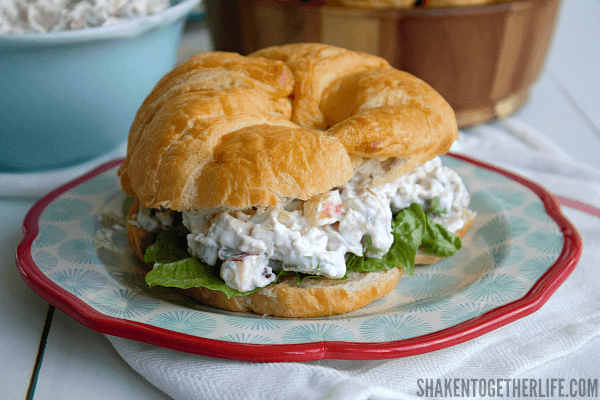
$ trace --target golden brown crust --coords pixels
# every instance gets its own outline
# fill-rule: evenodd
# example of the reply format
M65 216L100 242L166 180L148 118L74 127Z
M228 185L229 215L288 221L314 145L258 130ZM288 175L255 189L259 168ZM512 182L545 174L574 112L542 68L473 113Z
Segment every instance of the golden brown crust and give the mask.
M141 107L156 100L164 91L177 84L183 78L196 75L206 69L213 69L236 74L250 86L266 91L274 98L285 97L291 92L293 84L293 76L289 74L289 69L284 63L261 59L250 59L236 53L218 52L208 52L195 55L177 66L160 80ZM220 79L216 77L210 86L214 89L225 89L236 86L233 81Z
M383 107L396 106L398 111L404 108L420 110L428 116L428 124L420 124L413 127L416 132L411 131L407 133L413 135L423 129L435 130L441 141L457 140L457 128L452 108L433 88L423 81L408 73L389 67L366 70L344 76L339 77L324 91L320 106L325 116L327 125L332 127L358 114ZM426 143L430 145L436 143L429 136ZM411 151L420 151L418 147Z
M222 292L199 287L187 289L176 289L206 305L227 310L241 312L252 312L280 317L300 318L321 317L346 313L357 309L374 301L390 292L396 285L403 272L396 267L391 270L371 273L363 273L349 272L348 280L322 280L306 279L299 284L294 276L282 277L277 283L246 296L239 296L228 299L226 295ZM128 224L128 233L129 243L135 254L149 269L153 267L143 261L143 255L146 248L152 244L153 234L132 224ZM132 219L133 215L139 212L139 202L137 198L130 210L128 220Z
M129 153L130 167L122 173L121 180L124 191L128 194L137 196L144 207L157 208L162 206L174 210L184 210L191 207L206 208L221 206L232 208L245 208L255 205L277 205L281 197L294 197L306 199L348 181L352 174L352 166L349 157L342 144L318 131L302 129L285 119L241 114L228 117L201 118L179 130L187 119L177 113L185 114L185 110L175 106L172 113L168 113L157 123L156 131L144 136L144 141ZM144 171L137 174L128 171Z
M124 192L137 196L145 207L166 207L180 211L192 207L205 208L220 205L232 208L276 204L282 196L296 196L303 199L343 183L340 179L350 178L347 159L374 158L381 160L392 157L405 160L381 180L387 181L446 151L457 137L456 121L452 110L445 100L427 84L409 74L391 68L386 61L378 57L322 44L295 44L262 49L248 58L232 53L203 53L191 58L163 77L141 106L131 127L127 157L119 171ZM271 165L268 169L286 172L280 187L270 179L247 178L248 168L236 168L233 164L215 169L214 160L222 144L231 141L228 136L240 138L239 129L260 136L252 126L269 126L263 138L288 143L291 147L284 165ZM303 147L314 152L315 131L329 126L327 133L345 147L345 152L331 141L319 141L328 145L321 149L322 157L307 157ZM265 157L267 146L249 146L243 160L263 165L267 162L282 162L283 158ZM236 181L247 180L249 184L232 190L234 184L219 181L226 176ZM202 195L216 186L223 199ZM300 136L295 121L310 131ZM269 187L258 188L263 182L270 182ZM325 171L340 168L335 174ZM323 160L334 163L326 167Z
M257 204L264 205L278 205L280 198L294 198L306 200L318 194L328 191L333 186L344 184L351 178L353 171L350 158L340 142L318 131L300 128L292 129L287 127L263 125L254 125L236 131L223 137L220 144L213 151L213 161L205 165L195 182L195 186L204 189L191 201L194 205L202 209L224 206L231 208L247 208Z
M177 210L182 210L193 206L192 200L198 192L193 180L212 159L213 151L219 146L222 136L248 126L261 125L278 125L293 128L298 127L286 119L267 116L245 114L200 118L188 118L193 111L193 106L189 107L174 102L163 107L160 114L155 116L151 123L144 131L135 147L129 148L126 159L120 169L122 189L128 194L137 196L144 207L158 208L162 206Z
M404 9L413 7L417 0L341 0L341 3L346 6L365 8L373 9L390 8L397 8Z
M284 61L292 71L295 79L292 121L306 128L319 129L324 129L328 127L323 114L320 108L322 95L330 84L341 76L345 76L369 69L386 67L390 64L382 58L364 53L352 51L325 44L301 43L266 48L250 54L250 57L257 57ZM345 102L342 98L338 99L341 104Z
M446 151L457 137L456 121L452 110L445 100L427 84L409 74L391 68L387 62L379 57L321 44L294 44L263 49L247 57L232 53L203 53L191 58L163 77L141 106L131 127L127 157L119 171L124 192L139 198L144 207L165 207L176 210L222 206L238 209L256 205L275 205L284 197L307 198L341 184L351 176L349 159L370 158L401 158L405 161L381 179L387 181ZM223 146L230 149L237 141L239 162L222 151ZM268 156L272 146L267 141L279 142L278 149L286 157ZM273 173L261 178L252 165ZM318 131L329 126L327 141ZM229 164L221 165L216 161L218 153ZM242 137L251 133L253 141Z
M148 165L143 159L147 155L154 159L154 164L161 163L164 147L154 147L157 143L167 145L181 138L188 141L215 118L246 114L266 118L279 115L281 120L288 120L291 114L291 105L288 99L293 87L293 75L287 66L280 61L261 59L253 59L233 53L213 52L195 55L175 68L161 79L140 107L130 129L128 140L128 155L119 170L124 190L128 193L137 193L140 187L153 184L142 180L132 183L132 175L145 175ZM213 94L223 91L227 91L211 101L211 90ZM208 119L198 123L195 130L193 124L200 119ZM228 91L237 88L246 91Z
M232 311L243 312L252 312L265 315L272 315L277 317L302 318L322 317L341 314L356 310L384 296L395 288L402 273L400 269L394 268L390 270L365 274L361 273L350 272L347 280L341 281L305 279L299 286L295 277L284 277L275 284L246 296L239 296L228 299L222 292L215 291L204 288L195 288L180 290L185 294L207 305Z
M447 153L452 143L459 137L453 110L447 102L432 88L424 82L408 73L390 68L380 68L364 71L340 78L333 82L323 95L321 106L328 125L332 126L327 132L343 143L349 153L353 155L383 159L394 157L405 158L405 162L394 171L393 176L397 177L440 154ZM343 97L343 103L335 100Z
M197 54L179 65L161 79L144 101L137 113L130 130L128 148L134 147L146 123L150 121L153 115L152 111L158 108L167 102L173 89L177 90L181 93L192 91L209 90L224 90L234 88L248 88L264 92L275 101L289 96L293 86L293 77L290 70L281 62L260 59L250 60L236 53L213 52Z

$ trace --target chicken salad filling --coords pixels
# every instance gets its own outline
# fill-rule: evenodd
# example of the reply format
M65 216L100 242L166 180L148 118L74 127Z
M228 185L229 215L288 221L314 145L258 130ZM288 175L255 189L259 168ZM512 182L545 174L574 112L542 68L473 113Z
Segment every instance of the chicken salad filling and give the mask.
M181 213L181 220L188 232L186 236L188 254L211 266L220 265L220 276L228 287L240 292L247 292L272 284L282 270L337 279L343 278L346 273L346 264L350 254L379 260L386 254L394 242L392 223L395 214L417 204L434 223L443 225L451 233L457 233L466 223L463 212L468 206L470 198L463 181L456 172L442 165L440 157L436 157L390 183L373 185L374 175L372 171L359 169L348 183L304 201L291 199L280 207L256 207L246 210L225 211L217 209L203 210L192 208ZM148 231L160 231L174 225L173 211L141 209L133 223Z

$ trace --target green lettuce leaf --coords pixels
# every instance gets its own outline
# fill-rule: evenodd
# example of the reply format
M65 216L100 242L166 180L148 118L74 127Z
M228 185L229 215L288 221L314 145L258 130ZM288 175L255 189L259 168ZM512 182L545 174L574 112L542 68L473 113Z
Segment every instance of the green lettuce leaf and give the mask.
M446 257L452 255L461 248L462 244L460 238L447 231L444 226L433 222L430 217L425 214L419 204L413 203L410 207L397 213L392 223L392 233L394 241L388 252L381 258L372 258L350 254L346 262L348 270L359 272L369 272L381 270L386 270L396 267L402 268L407 275L414 275L414 261L418 248L422 245L424 250L431 254Z
M167 263L155 263L154 268L147 274L145 279L147 284L151 287L158 285L168 287L174 287L182 289L186 289L196 287L202 287L223 292L229 298L242 295L247 295L257 290L245 292L240 292L227 286L221 277L208 265L193 257L189 257L178 261Z
M435 223L428 217L428 219L422 244L423 248L427 253L436 255L442 257L448 257L454 255L462 246L461 238L448 231L443 225Z
M296 275L296 280L298 284L302 283L306 279L319 279L340 280L345 280L348 278L347 271L344 276L340 278L328 278L324 276L320 275L312 275L295 271L288 271L282 270L278 273L277 278L281 276L291 276Z
M180 230L175 229L171 229L158 234L154 243L146 249L144 256L144 261L151 264L156 263L169 263L181 260L190 257L187 251L187 247L186 234Z
M150 287L156 286L173 287L184 289L195 287L202 287L223 292L230 298L235 296L246 295L254 291L240 292L227 286L220 276L218 268L214 268L196 258L188 256L187 248L186 233L176 229L170 229L157 235L155 242L145 250L144 261L155 265L146 275L145 280Z
M446 213L447 211L446 209L441 207L441 204L439 196L435 196L431 202L431 204L428 210L428 213L431 213L441 215Z
M434 223L423 211L419 204L415 203L408 208L396 214L392 224L392 234L395 240L388 252L380 258L372 258L350 254L346 261L347 271L370 272L400 267L409 275L414 275L414 260L417 250L421 246L428 253L445 257L452 255L461 248L461 239L448 231L441 225ZM155 242L145 250L144 259L147 263L154 264L154 268L146 275L146 283L151 287L155 285L185 289L195 287L203 287L225 293L228 298L252 293L260 288L247 292L240 292L227 286L220 276L219 272L220 266L212 267L189 255L187 249L186 233L176 229L172 229L158 234ZM298 284L305 279L324 279L324 277L288 271L280 271L277 276L296 274ZM370 237L365 241L370 245ZM347 279L347 275L339 279Z

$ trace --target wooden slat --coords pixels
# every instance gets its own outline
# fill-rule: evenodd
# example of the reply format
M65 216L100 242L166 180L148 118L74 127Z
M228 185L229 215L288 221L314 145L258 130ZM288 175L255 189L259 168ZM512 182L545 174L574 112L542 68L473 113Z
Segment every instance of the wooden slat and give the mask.
M526 122L549 137L573 158L600 169L600 141L597 137L594 129L571 101L568 94L551 71L545 71L536 84L532 87L530 99L526 105L511 117Z
M380 19L372 17L350 17L342 12L346 9L324 8L321 13L321 40L322 42L349 49L375 54L379 54L380 32Z
M53 305L49 305L45 321L43 330L41 336L37 355L33 369L27 394L27 400L32 399L37 385L37 381L43 360L47 339L51 326L53 317L56 309Z
M548 60L547 67L572 97L574 101L591 123L596 131L596 140L600 140L600 0L562 0L559 23Z
M80 399L149 400L166 400L171 398L150 384L142 377L130 368L128 364L121 358L104 336L85 327L62 312L57 310L55 314L46 347L42 365L38 378L33 400Z
M0 232L0 375L0 399L25 399L27 394L35 363L48 305L45 301L35 294L23 281L18 274L15 262L15 250L22 237L21 225L26 211L34 204L32 199L0 199L0 221L2 222Z

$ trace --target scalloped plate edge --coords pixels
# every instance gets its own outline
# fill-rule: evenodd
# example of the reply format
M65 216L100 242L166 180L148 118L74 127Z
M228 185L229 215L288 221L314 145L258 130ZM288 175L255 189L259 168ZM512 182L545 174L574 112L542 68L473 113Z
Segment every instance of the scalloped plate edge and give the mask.
M116 160L103 164L90 172L54 190L39 200L26 215L23 223L24 237L17 248L16 257L18 271L25 283L37 294L85 326L101 333L139 341L175 350L213 357L237 360L265 362L294 362L326 359L371 360L405 357L435 351L471 340L534 312L544 304L573 271L581 257L582 243L579 233L563 214L556 198L541 186L526 178L470 157L449 153L448 155L505 176L530 189L540 198L548 214L557 224L561 230L564 238L563 248L557 260L522 298L489 311L477 317L437 332L409 339L379 343L358 343L331 341L300 344L278 344L272 345L235 343L197 337L160 328L137 322L112 317L101 313L54 283L39 270L31 255L32 243L39 233L38 220L44 209L57 197L92 178L121 164L124 160Z

